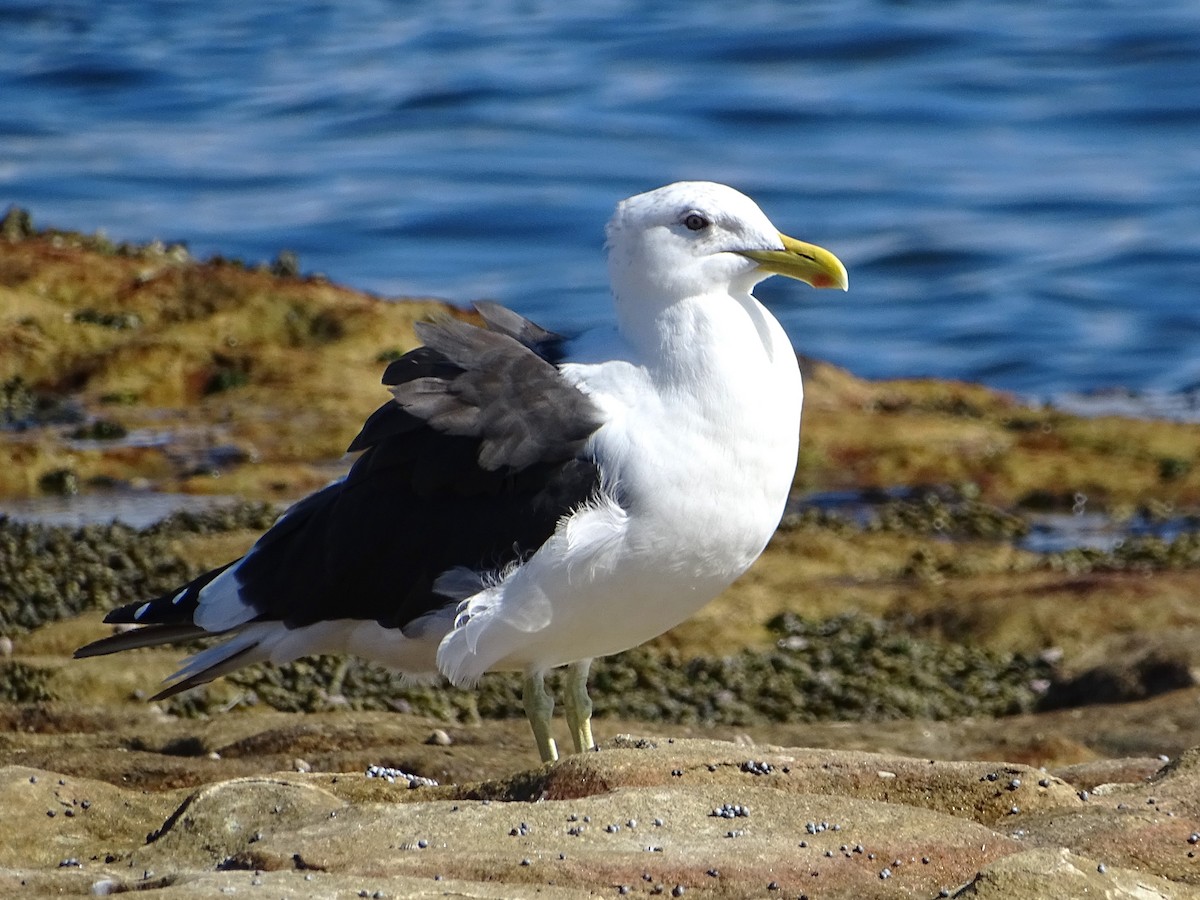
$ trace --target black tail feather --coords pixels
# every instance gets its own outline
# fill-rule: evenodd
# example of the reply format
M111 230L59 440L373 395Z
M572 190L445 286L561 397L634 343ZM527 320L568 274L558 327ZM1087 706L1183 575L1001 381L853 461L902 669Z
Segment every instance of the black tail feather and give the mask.
M200 591L225 570L241 560L233 561L203 574L179 590L148 601L136 601L113 609L105 617L104 622L111 624L176 625L191 624L198 605Z
M148 647L190 640L207 635L206 631L198 626L188 623L154 625L122 632L98 640L81 647L74 652L74 658L78 659L104 655L144 647Z

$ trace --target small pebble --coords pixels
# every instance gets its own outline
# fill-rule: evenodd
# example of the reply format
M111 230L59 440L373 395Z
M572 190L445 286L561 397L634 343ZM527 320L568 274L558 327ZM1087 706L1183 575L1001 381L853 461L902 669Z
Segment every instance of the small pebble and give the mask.
M1100 863L1097 867L1098 873L1103 874L1106 872L1106 866L1104 863Z
M750 813L748 808L739 804L733 804L725 803L719 808L711 810L710 816L728 818L749 817Z
M531 861L528 857L521 860L520 865L526 867L531 865Z
M1081 801L1087 801L1090 797L1090 793L1086 790L1081 790L1078 792L1078 796Z
M653 821L653 825L656 827L663 827L664 823L663 819L659 818L655 818Z
M1039 779L1038 785L1043 788L1049 787L1051 783L1049 779L1045 778Z
M673 887L671 893L673 897L680 897L684 895L686 889L682 884L678 884Z
M418 848L423 849L428 848L428 841L425 839L420 839L417 843Z
M433 787L439 785L436 780L431 779L404 772L396 768L377 765L370 765L365 772L367 778L381 778L391 783L405 781L410 789L427 786ZM482 801L485 805L490 801Z
M774 771L774 767L770 764L764 761L747 760L741 764L741 771L756 775L769 775Z
M1008 785L1008 789L1013 790L1019 789L1021 785L1021 780L1018 778L1014 778L1009 781Z
M1188 839L1188 843L1193 844L1200 843L1200 832L1194 832L1189 835Z
M714 878L719 877L719 871L715 868L711 868L706 871L706 875Z
M879 872L879 877L881 880L885 880L891 877L892 873L890 869L886 867Z

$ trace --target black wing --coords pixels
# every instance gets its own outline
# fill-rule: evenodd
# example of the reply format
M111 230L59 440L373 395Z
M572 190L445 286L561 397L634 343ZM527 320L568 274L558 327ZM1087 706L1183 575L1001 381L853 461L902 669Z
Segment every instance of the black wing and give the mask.
M488 330L452 320L417 326L424 344L389 365L383 378L395 397L372 414L348 449L363 452L346 477L293 506L234 567L246 620L276 620L292 628L330 619L372 619L387 627L400 627L448 601L432 589L438 576L455 566L484 571L499 569L532 553L551 535L560 519L594 494L600 480L597 465L582 449L601 421L597 407L561 375L551 360L561 352L562 338L495 304L479 305ZM105 621L171 625L191 623L199 590L216 576L216 571L197 578L183 593L125 606L111 612Z

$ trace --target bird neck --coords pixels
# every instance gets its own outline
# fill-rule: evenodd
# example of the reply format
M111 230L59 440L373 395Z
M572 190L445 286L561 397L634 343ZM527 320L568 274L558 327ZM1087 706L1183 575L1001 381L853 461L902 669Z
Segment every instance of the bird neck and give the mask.
M619 331L634 351L637 359L657 380L676 383L708 381L725 367L743 365L749 361L759 361L770 366L780 354L795 356L777 321L746 289L735 293L700 294L657 305L641 302L623 303L618 295L616 306Z

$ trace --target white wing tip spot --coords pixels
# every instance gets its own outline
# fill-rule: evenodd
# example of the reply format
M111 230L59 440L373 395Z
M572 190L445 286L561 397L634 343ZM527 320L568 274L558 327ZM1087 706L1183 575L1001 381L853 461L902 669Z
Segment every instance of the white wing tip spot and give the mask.
M134 616L135 619L141 619L150 608L151 604L149 601L143 604L135 611Z

